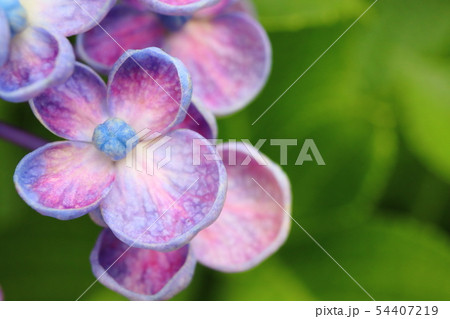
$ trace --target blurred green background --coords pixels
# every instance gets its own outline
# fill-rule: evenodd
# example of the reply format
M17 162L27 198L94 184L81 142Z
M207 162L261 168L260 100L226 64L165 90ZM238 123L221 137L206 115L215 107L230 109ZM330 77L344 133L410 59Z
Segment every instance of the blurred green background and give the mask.
M306 138L313 138L327 165L322 167L308 161L302 166L294 166L300 147L290 147L289 165L284 167L292 182L294 203L293 216L376 300L450 300L450 199L450 62L450 2L446 0L380 0L255 126L250 125L372 2L363 0L255 0L256 7L273 43L274 60L271 78L262 94L244 111L219 121L220 138L248 139L255 144L259 138L279 138L298 139L301 145ZM0 140L0 282L7 300L74 300L94 281L88 258L100 229L86 217L66 223L42 216L28 208L15 192L12 177L16 165L27 151ZM293 225L289 240L279 252L255 269L242 274L223 274L198 266L193 282L176 300L369 300L368 296L297 226ZM0 120L17 125L48 139L55 140L36 120L27 106L0 102ZM82 300L123 300L123 298L97 283ZM260 150L279 163L279 148L267 144Z

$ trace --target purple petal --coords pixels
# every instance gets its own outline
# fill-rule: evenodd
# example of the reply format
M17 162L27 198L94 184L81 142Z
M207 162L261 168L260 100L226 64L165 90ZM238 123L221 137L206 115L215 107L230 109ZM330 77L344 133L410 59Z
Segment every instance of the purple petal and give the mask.
M117 61L109 77L108 94L108 104L111 115L126 121L138 134L144 130L149 130L153 133L164 133L183 121L190 103L192 91L192 85L189 74L183 64L177 59L173 58L158 48L146 48L148 49L127 52Z
M0 287L0 301L4 301L4 297L3 292L1 286Z
M176 130L145 147L147 156L137 155L137 163L123 161L117 163L117 174L116 181L110 193L101 204L102 214L106 223L118 238L130 245L141 248L146 248L161 251L169 251L181 247L190 241L199 231L208 226L217 219L223 206L224 198L226 191L226 174L224 166L220 160L208 160L204 157L210 154L218 156L214 147L197 133L189 130ZM143 142L136 149L143 148Z
M239 1L240 0L219 0L219 2L214 5L200 10L193 15L196 17L212 17L224 12L225 10L235 3Z
M104 221L102 216L100 208L96 208L96 209L90 212L89 211L89 216L93 222L97 225L101 227L106 228L108 227Z
M168 40L166 48L169 53L181 59L191 73L194 89L193 102L207 108L217 115L226 115L245 107L261 91L267 80L271 65L271 49L268 37L258 22L248 15L241 13L234 13L219 16L212 20L193 20L186 24L182 30L172 35Z
M188 16L201 9L211 6L215 4L221 0L141 0L137 1L144 5L152 11L162 14L167 15ZM135 0L132 2L136 2Z
M217 122L213 114L208 110L203 108L197 107L193 103L189 106L187 115L182 123L177 126L176 129L189 129L198 133L207 139L216 139L218 134Z
M97 70L103 72L109 71L124 52L124 50L135 49L143 49L149 47L160 47L162 43L162 39L164 35L164 29L156 15L149 12L139 10L132 7L122 5L118 5L113 8L100 25L77 37L77 53L86 62Z
M0 7L0 66L1 66L7 61L9 53L10 38L11 34L10 33L10 29L9 24L5 13Z
M67 39L56 34L52 34L41 28L27 28L22 32L14 36L11 41L9 59L4 65L0 67L0 97L11 102L21 102L26 101L36 96L49 87L63 82L72 74L74 67L74 56L72 47Z
M90 29L103 19L116 2L116 0L27 0L19 0L27 13L28 22L32 25L39 26L44 26L52 29L60 33L65 36L70 36L84 32Z
M256 158L252 152L257 152L251 145L240 144L227 144L218 146L218 151L222 152L228 176L228 192L223 210L218 220L209 227L198 234L192 242L193 249L197 259L203 264L211 268L225 272L237 272L247 270L257 265L277 250L284 242L287 237L290 227L291 198L289 181L280 167L264 157ZM248 155L251 160L248 165L244 165Z
M253 3L249 0L236 0L227 7L226 8L222 13L234 13L238 12L245 13L255 18L257 17L257 14L256 9Z
M17 166L14 176L14 181L19 195L34 209L44 215L66 220L77 218L91 211L99 206L99 202L108 194L115 177L113 163L103 154L95 149L91 144L79 142L55 142L42 147L25 156Z
M102 123L107 119L106 108L106 86L102 79L93 71L89 68L77 62L73 75L65 83L48 89L29 102L33 111L39 120L51 131L55 134L65 139L90 142L92 138L96 126Z
M110 230L105 229L100 235L92 252L90 257L92 268L94 274L102 284L132 300L165 300L169 299L187 287L191 281L194 273L196 263L189 246L185 246L177 250L169 252L159 252L151 250L136 248L131 248L117 239Z

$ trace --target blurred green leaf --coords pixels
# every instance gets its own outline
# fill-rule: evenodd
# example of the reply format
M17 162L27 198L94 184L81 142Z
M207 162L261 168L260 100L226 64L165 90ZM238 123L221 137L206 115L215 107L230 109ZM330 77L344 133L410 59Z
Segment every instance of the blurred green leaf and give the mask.
M274 301L278 300L282 301L297 300L314 300L314 297L301 281L301 276L285 265L276 257L272 257L259 266L249 271L243 273L229 274L222 274L217 288L211 298L213 300L239 300L248 301L267 300Z
M447 237L437 229L409 220L385 220L375 219L368 223L358 227L316 238L325 248L376 300L447 300L450 296L450 244ZM369 298L340 268L312 242L296 258L292 255L286 259L292 264L311 291L321 300L368 300ZM303 257L308 256L307 262Z
M449 88L450 78L450 64L445 64L436 60L432 61L423 57L413 56L404 51L397 63L398 76L397 81L397 94L399 102L403 131L410 147L425 164L435 173L450 182L450 156L449 152L450 130L450 92Z
M255 0L254 2L260 19L262 23L269 31L290 30L295 30L307 27L331 24L340 20L358 16L366 5L366 2L361 0L323 0L319 1L313 0Z
M20 224L13 227L9 227L7 231L0 233L0 255L4 257L0 262L0 280L7 300L76 300L95 279L90 269L89 254L101 229L91 222L88 216L70 221L59 221L49 217L45 217L25 206L22 210L25 217Z
M450 161L448 153L448 143L450 136L450 126L448 122L450 115L450 92L447 87L450 82L450 67L448 56L450 45L450 20L442 13L450 11L450 2L439 0L422 1L418 0L394 0L381 2L374 9L378 22L366 25L358 45L353 48L359 51L358 55L367 79L372 85L374 94L396 106L395 110L402 131L412 152L432 171L446 180L450 181Z

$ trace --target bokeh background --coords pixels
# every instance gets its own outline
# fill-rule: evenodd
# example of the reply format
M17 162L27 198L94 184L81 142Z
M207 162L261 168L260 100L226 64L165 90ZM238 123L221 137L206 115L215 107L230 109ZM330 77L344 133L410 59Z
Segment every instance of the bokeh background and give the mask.
M293 217L377 300L450 300L450 199L450 25L448 0L381 0L255 125L251 125L260 115L372 2L364 0L255 0L260 19L268 31L273 45L274 59L272 75L263 93L244 111L219 121L221 139L248 139L254 143L261 138L279 138L298 139L300 146L307 137L314 139L327 165L322 167L308 161L302 166L294 166L300 147L290 147L289 165L283 167L293 183ZM7 300L74 300L94 281L88 258L100 229L86 217L66 223L42 216L30 209L15 192L12 177L16 165L28 151L0 140L0 282ZM176 300L369 300L368 296L297 226L293 225L289 240L279 252L252 271L239 274L223 274L198 266L193 282ZM17 105L0 102L0 119L51 140L56 139L39 124L26 104ZM82 300L122 300L124 299L97 283ZM279 149L266 143L261 150L279 163Z

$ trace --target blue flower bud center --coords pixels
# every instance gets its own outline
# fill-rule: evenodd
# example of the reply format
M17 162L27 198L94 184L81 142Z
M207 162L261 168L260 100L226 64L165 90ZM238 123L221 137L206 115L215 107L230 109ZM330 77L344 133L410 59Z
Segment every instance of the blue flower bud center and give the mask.
M5 12L10 28L11 32L13 35L20 32L26 28L27 24L26 12L18 0L0 0L0 8Z
M138 144L138 139L135 130L124 121L117 118L110 118L102 124L98 125L94 131L92 140L97 149L109 156L112 160L117 161L122 159Z
M181 30L183 27L191 18L190 16L170 16L158 14L158 16L160 20L166 29L173 32Z

